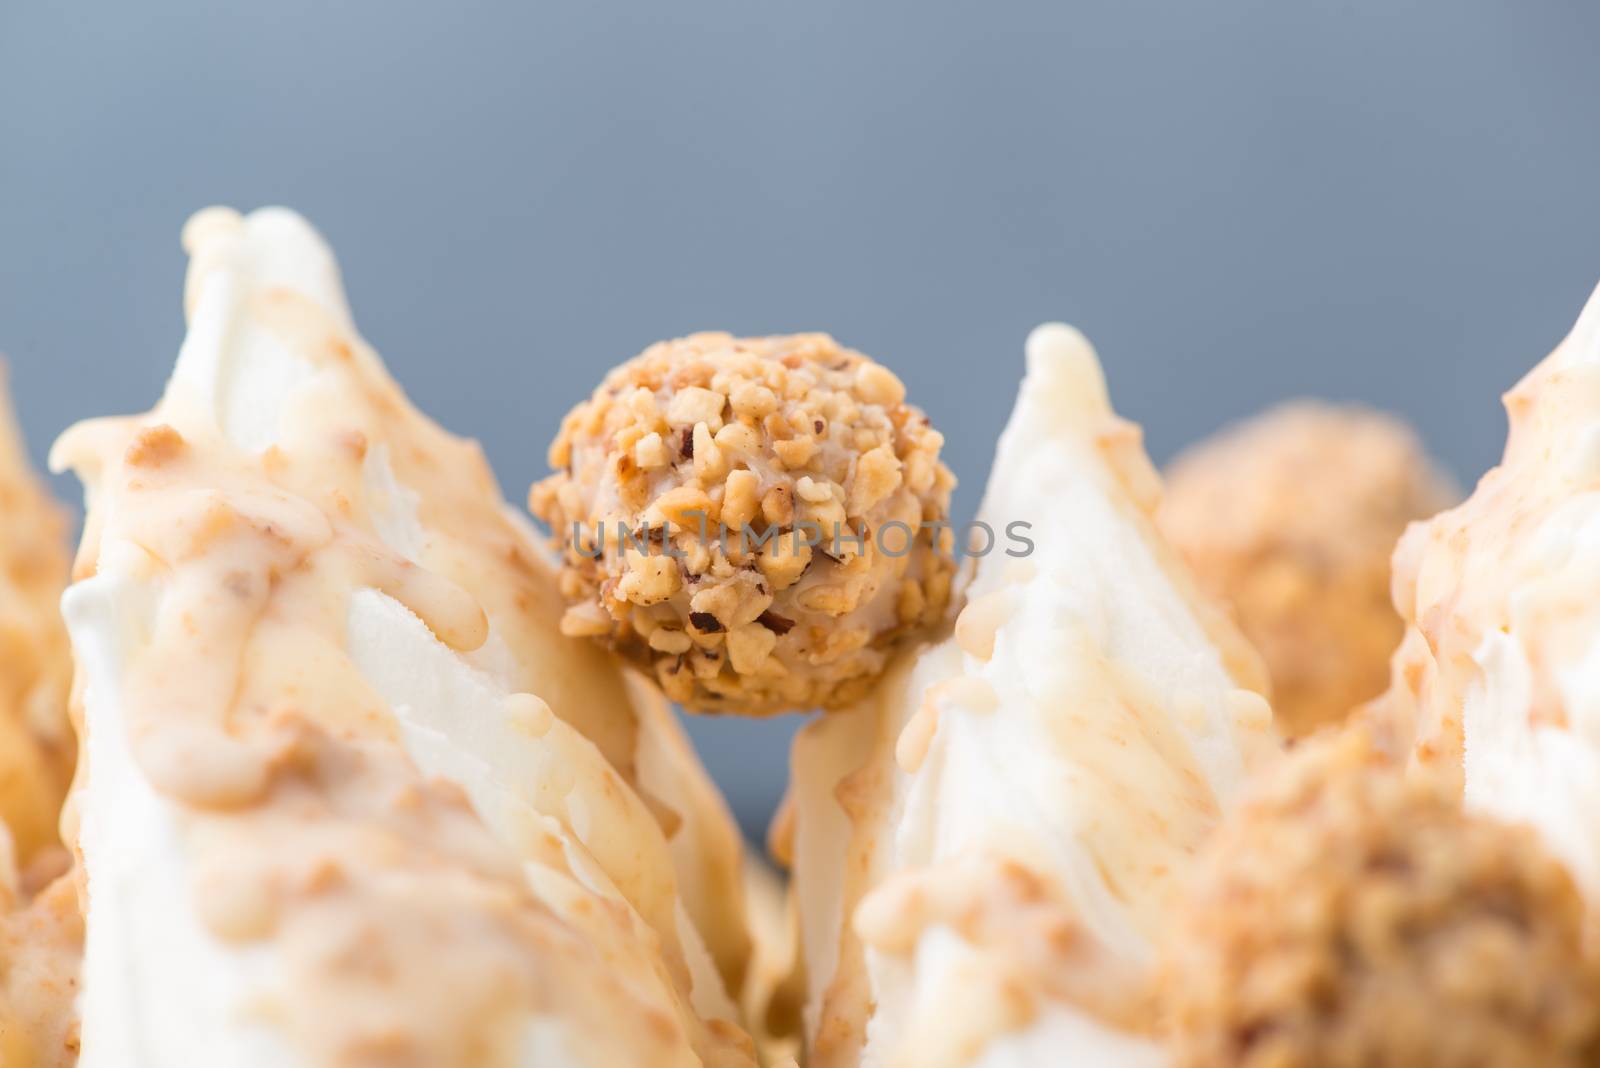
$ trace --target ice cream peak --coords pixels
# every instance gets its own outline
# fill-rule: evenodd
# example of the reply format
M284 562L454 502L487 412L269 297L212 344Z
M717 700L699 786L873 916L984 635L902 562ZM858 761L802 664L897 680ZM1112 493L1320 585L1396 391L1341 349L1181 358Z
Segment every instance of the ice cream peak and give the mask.
M89 756L79 795L88 898L84 1057L85 1066L312 1065L476 1066L570 1064L750 1065L751 1052L678 897L665 822L633 786L645 773L633 705L613 674L614 704L589 700L582 678L562 686L537 609L546 601L532 547L507 515L479 451L416 413L351 325L330 251L301 218L277 209L241 216L213 208L187 226L189 332L164 399L150 415L80 424L58 443L54 459L85 479L91 508L66 611L80 668Z
M1600 296L1597 290L1567 338L1504 397L1510 429L1503 459L1460 506L1411 527L1394 555L1394 601L1409 631L1395 662L1392 689L1373 709L1375 718L1409 744L1415 763L1436 770L1469 807L1539 828L1593 901L1600 901L1600 481Z
M1138 1065L1161 1063L1145 996L1157 933L1177 875L1231 803L1247 773L1277 752L1259 661L1225 616L1202 597L1152 523L1160 483L1141 446L1139 430L1112 413L1094 350L1074 329L1047 324L1028 338L1026 377L999 449L979 517L997 528L1024 522L1035 551L1022 557L993 554L979 561L952 629L933 646L900 660L868 702L807 727L795 749L796 871L810 991L806 1022L812 1063L827 1068L858 1065L987 1066L1063 1063Z

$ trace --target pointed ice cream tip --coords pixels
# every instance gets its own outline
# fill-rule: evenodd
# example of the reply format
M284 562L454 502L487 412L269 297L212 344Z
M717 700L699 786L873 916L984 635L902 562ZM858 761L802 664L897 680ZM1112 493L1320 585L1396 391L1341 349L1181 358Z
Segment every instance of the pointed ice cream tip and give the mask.
M1078 414L1109 414L1110 406L1104 375L1093 346L1079 330L1065 323L1053 322L1039 325L1031 331L1026 341L1027 386L1037 388L1043 401L1048 405Z
M252 452L274 443L282 430L281 421L296 391L316 373L319 351L350 353L358 340L335 257L326 242L306 220L286 208L265 208L243 215L228 207L210 207L195 214L183 228L182 243L190 258L185 284L184 307L189 329L168 387L169 419L187 433L212 421L235 445Z
M478 447L446 433L412 405L350 324L333 254L307 222L289 211L208 209L187 225L189 330L163 399L149 415L90 422L68 432L57 451L89 484L83 577L65 599L80 675L86 756L76 790L88 906L81 1066L344 1064L381 1029L383 1047L419 1064L755 1065L717 966L737 977L741 914L736 831L706 824L727 818L695 798L714 795L685 742L681 756L656 722L671 712L631 698L626 680L602 656L559 635L555 584L514 522ZM296 948L300 935L346 906L356 936L389 966L358 979ZM285 753L271 735L320 768L280 794L253 743ZM274 872L318 869L334 857L339 877L305 896ZM712 959L693 918L710 914L715 901L722 958ZM469 979L440 981L435 965L448 958ZM672 810L674 841L646 798Z
M1579 362L1600 363L1600 286L1597 286L1588 299L1578 319L1563 346L1570 351L1572 359Z
M1046 323L1026 343L1027 371L1013 415L1000 439L978 521L991 529L1032 531L1026 553L977 553L950 636L899 663L861 706L808 725L794 747L795 874L808 990L805 1017L812 1063L994 1068L1054 1064L1165 1064L1161 1049L1146 1037L1150 1019L1143 997L1165 906L1178 876L1251 772L1277 755L1253 653L1216 608L1204 602L1148 517L1159 486L1135 426L1114 415L1095 352L1078 330Z
M309 297L348 328L352 322L334 253L318 232L301 215L286 208L268 207L243 215L230 207L214 206L195 213L182 230L182 246L190 258L184 297L185 315L192 322L212 280L225 274L239 278L243 292L285 288Z

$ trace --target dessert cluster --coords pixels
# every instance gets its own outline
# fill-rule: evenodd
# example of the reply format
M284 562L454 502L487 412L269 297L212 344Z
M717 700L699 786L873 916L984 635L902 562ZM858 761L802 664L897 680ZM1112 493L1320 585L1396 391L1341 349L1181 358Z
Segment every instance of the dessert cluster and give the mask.
M296 214L207 209L185 227L187 336L164 395L148 414L80 423L51 452L86 485L87 515L70 575L63 520L9 424L0 435L0 1060L2 1068L880 1068L1578 1066L1600 1064L1600 960L1591 936L1600 899L1600 557L1600 294L1565 342L1510 393L1507 456L1463 503L1403 424L1369 411L1297 402L1193 447L1163 479L1110 399L1096 353L1077 330L1049 323L1027 337L1025 374L978 511L979 527L1029 532L1014 551L958 554L941 436L892 370L820 333L747 339L714 332L659 343L620 365L562 421L529 501L542 532L506 503L479 449L423 416L356 331L331 251ZM670 704L691 712L755 716L820 711L795 737L789 794L768 838L786 877L748 851Z

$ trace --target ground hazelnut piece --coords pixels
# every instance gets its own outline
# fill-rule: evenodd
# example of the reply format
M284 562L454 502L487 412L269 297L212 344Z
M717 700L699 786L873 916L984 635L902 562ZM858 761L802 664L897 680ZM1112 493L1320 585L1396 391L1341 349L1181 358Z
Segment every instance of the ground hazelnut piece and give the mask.
M936 542L955 480L938 458L943 439L919 410L906 404L904 386L889 370L819 334L742 339L717 332L659 343L611 372L592 396L568 414L549 453L556 473L532 487L529 506L551 529L562 556L567 632L595 637L644 668L675 698L695 710L760 715L839 704L883 669L894 646L942 617L948 603L955 558Z
M1309 738L1260 782L1214 837L1180 901L1165 946L1161 993L1179 1068L1248 1068L1430 1065L1436 1068L1569 1068L1600 1063L1600 968L1584 946L1584 907L1572 879L1532 830L1467 814L1433 784L1413 778L1383 757L1362 728Z

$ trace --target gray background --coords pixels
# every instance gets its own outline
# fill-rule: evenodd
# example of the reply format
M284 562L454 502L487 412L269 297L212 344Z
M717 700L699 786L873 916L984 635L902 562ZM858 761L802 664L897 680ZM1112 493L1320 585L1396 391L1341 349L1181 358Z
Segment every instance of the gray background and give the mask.
M1002 3L949 6L924 2L446 4L282 1L259 4L0 1L0 333L34 452L81 415L142 410L156 397L181 337L179 225L200 205L285 203L307 213L339 249L360 325L414 397L449 428L481 437L511 497L521 499L560 415L609 366L658 338L707 327L757 333L822 328L893 365L943 430L969 514L1015 388L1025 331L1047 317L1075 321L1099 344L1118 409L1144 424L1155 457L1278 398L1305 393L1373 401L1407 414L1448 464L1470 481L1498 456L1504 423L1496 397L1563 334L1600 272L1600 6L1589 0L1444 0ZM697 722L696 738L748 827L760 828L783 783L788 720Z

